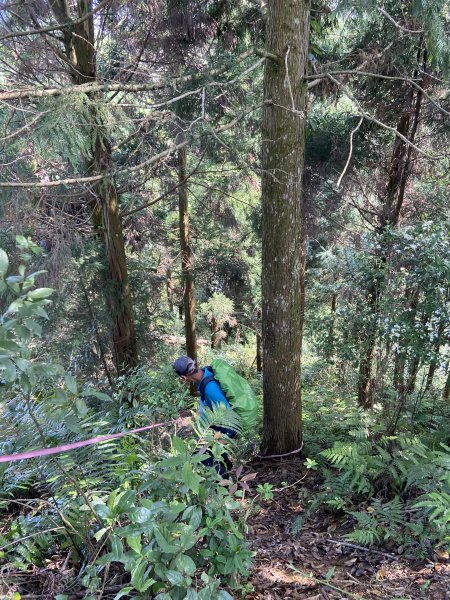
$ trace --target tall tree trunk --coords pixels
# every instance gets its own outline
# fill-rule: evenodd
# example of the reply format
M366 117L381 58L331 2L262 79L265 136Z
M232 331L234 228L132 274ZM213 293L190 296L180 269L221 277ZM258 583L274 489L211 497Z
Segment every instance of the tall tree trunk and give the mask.
M265 105L263 111L262 135L262 314L264 421L262 448L263 454L286 453L299 448L302 440L300 375L302 336L303 246L302 209L303 203L302 184L305 144L305 131L307 98L305 85L302 79L307 70L309 26L309 1L295 0L288 2L268 0L266 40L267 52L277 57L266 61L264 80Z
M327 360L331 362L334 355L335 349L335 326L336 314L337 296L337 292L333 292L331 300L331 319L327 339L326 356Z
M379 224L377 229L380 249L374 261L374 273L366 293L366 302L371 319L363 338L362 356L360 361L358 383L358 404L365 408L371 408L373 400L372 366L378 332L378 319L388 257L384 239L388 228L397 226L403 204L407 182L411 172L412 147L398 136L395 141L389 171L389 175L382 201L382 208L378 216ZM397 131L413 144L420 119L423 95L421 91L412 87L407 96L406 107L398 122ZM426 57L424 52L423 62L426 66ZM419 50L419 59L423 51Z
M95 187L89 202L92 223L97 232L102 234L107 271L105 290L105 297L108 308L114 349L114 361L118 373L127 372L137 365L138 359L136 337L132 307L132 301L129 287L125 248L122 229L122 222L119 211L117 190L113 176L109 175ZM75 84L79 85L96 80L96 59L94 19L92 15L82 23L63 28L63 42L71 76ZM92 172L98 174L110 172L112 167L112 151L104 125L95 104L95 97L91 112L96 135L91 157L88 161L88 169ZM60 23L65 25L71 22L68 6L65 0L49 0L53 13ZM92 0L77 0L77 18L81 18L92 11Z
M107 177L97 187L97 192L102 212L102 226L108 271L106 295L109 308L110 324L113 342L115 365L118 373L126 373L136 367L138 362L136 335L132 307L132 300L129 284L123 233L116 186L112 177ZM103 124L98 120L97 134L94 155L95 172L101 173L110 170L112 166L112 156L110 143L103 131Z
M448 401L450 397L450 364L447 364L447 376L446 381L443 392L443 397L442 395L443 400Z
M196 333L195 310L194 280L193 275L194 257L191 245L189 222L188 192L186 179L187 173L187 151L185 146L178 151L178 161L179 201L179 221L182 267L184 290L185 326L186 348L186 354L193 359L197 360L197 346Z

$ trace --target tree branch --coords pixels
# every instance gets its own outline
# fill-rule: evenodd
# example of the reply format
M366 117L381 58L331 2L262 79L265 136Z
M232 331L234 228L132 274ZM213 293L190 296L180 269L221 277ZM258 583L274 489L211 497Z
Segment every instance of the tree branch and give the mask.
M339 187L342 180L347 170L352 156L353 150L353 138L354 134L358 131L363 121L363 117L362 115L356 127L351 131L350 140L350 148L348 158L343 170L337 182L337 187Z
M82 23L101 10L105 6L111 2L111 0L102 0L93 10L88 13L77 19L71 20L66 23L46 27L39 29L17 32L11 32L0 37L0 42L7 39L26 36L29 36L47 33L52 31L65 29L67 27L71 27Z
M89 83L58 88L32 88L0 92L0 101L24 98L53 97L67 95L73 93L79 93L112 92L119 91L130 92L153 91L192 82L200 81L207 76L212 76L221 75L229 69L230 63L223 66L206 72L197 74L178 77L159 82L131 84L120 83ZM254 50L250 50L243 53L236 58L236 62L238 63L255 54ZM203 85L209 87L233 83L236 79L224 83L216 82L211 82ZM256 68L262 61L258 60L253 67ZM253 69L249 68L246 72Z
M382 14L390 21L395 25L395 27L404 32L414 34L422 34L424 30L423 29L419 30L412 30L407 28L403 26L394 19L385 9L381 7L377 7L378 11Z
M355 105L359 114L369 121L374 123L383 128L393 133L393 134L401 139L409 146L415 149L421 155L432 160L437 160L444 157L446 155L432 155L422 150L414 144L394 128L384 123L368 113L364 109L347 87L341 82L328 73L328 78L340 88L343 92Z

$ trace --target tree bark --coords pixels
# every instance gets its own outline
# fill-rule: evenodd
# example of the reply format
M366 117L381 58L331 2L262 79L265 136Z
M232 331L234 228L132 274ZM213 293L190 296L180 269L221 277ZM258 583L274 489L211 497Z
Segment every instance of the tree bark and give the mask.
M184 288L184 295L183 300L185 311L185 324L186 354L193 359L197 360L197 344L196 333L195 310L194 279L193 275L194 257L191 244L189 221L188 193L186 175L187 177L187 151L185 146L178 151L179 206L179 224L181 251L182 269Z
M450 364L448 364L447 367L447 375L446 382L444 387L443 394L442 396L443 400L448 401L450 396Z
M258 373L262 373L263 369L262 350L262 337L260 332L261 314L261 310L258 310L258 321L256 325L256 369Z
M264 80L264 97L266 103L263 110L262 138L262 317L264 420L263 437L261 450L263 454L286 453L299 448L302 440L300 374L302 338L303 243L302 210L303 205L302 182L304 161L306 112L307 102L306 87L302 79L307 70L309 26L309 2L302 0L283 1L269 0L267 6L266 50L279 58L266 60Z
M123 234L116 186L113 179L105 179L96 187L102 213L102 228L108 269L107 276L106 297L109 310L114 351L114 361L118 373L127 373L137 366L138 362L137 344L129 283ZM94 156L95 171L99 173L112 168L112 156L110 143L102 131L102 123L97 120L98 124Z

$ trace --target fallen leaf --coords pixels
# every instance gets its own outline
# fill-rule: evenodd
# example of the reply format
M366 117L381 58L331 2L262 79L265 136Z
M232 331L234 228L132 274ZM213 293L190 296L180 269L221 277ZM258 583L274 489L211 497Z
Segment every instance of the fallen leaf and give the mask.
M382 592L380 590L376 589L371 589L373 590L370 590L372 594L378 597L381 597L382 596Z
M376 577L381 579L386 577L386 571L384 567L382 566L378 571L376 574Z

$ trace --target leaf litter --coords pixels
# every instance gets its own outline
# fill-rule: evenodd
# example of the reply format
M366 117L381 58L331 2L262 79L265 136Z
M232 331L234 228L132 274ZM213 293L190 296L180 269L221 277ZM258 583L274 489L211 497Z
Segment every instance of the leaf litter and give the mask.
M257 502L261 509L248 518L248 538L254 553L254 564L251 576L254 591L246 595L246 600L417 600L450 600L450 562L448 553L443 550L436 551L429 560L413 561L402 556L403 547L364 547L346 542L342 537L349 530L345 520L319 510L310 516L297 535L292 534L293 523L303 511L302 499L310 497L318 490L317 473L305 470L301 460L254 461L250 470L257 473L256 477L248 482L251 489L250 496L255 496L257 484L269 482L273 487L274 499Z

